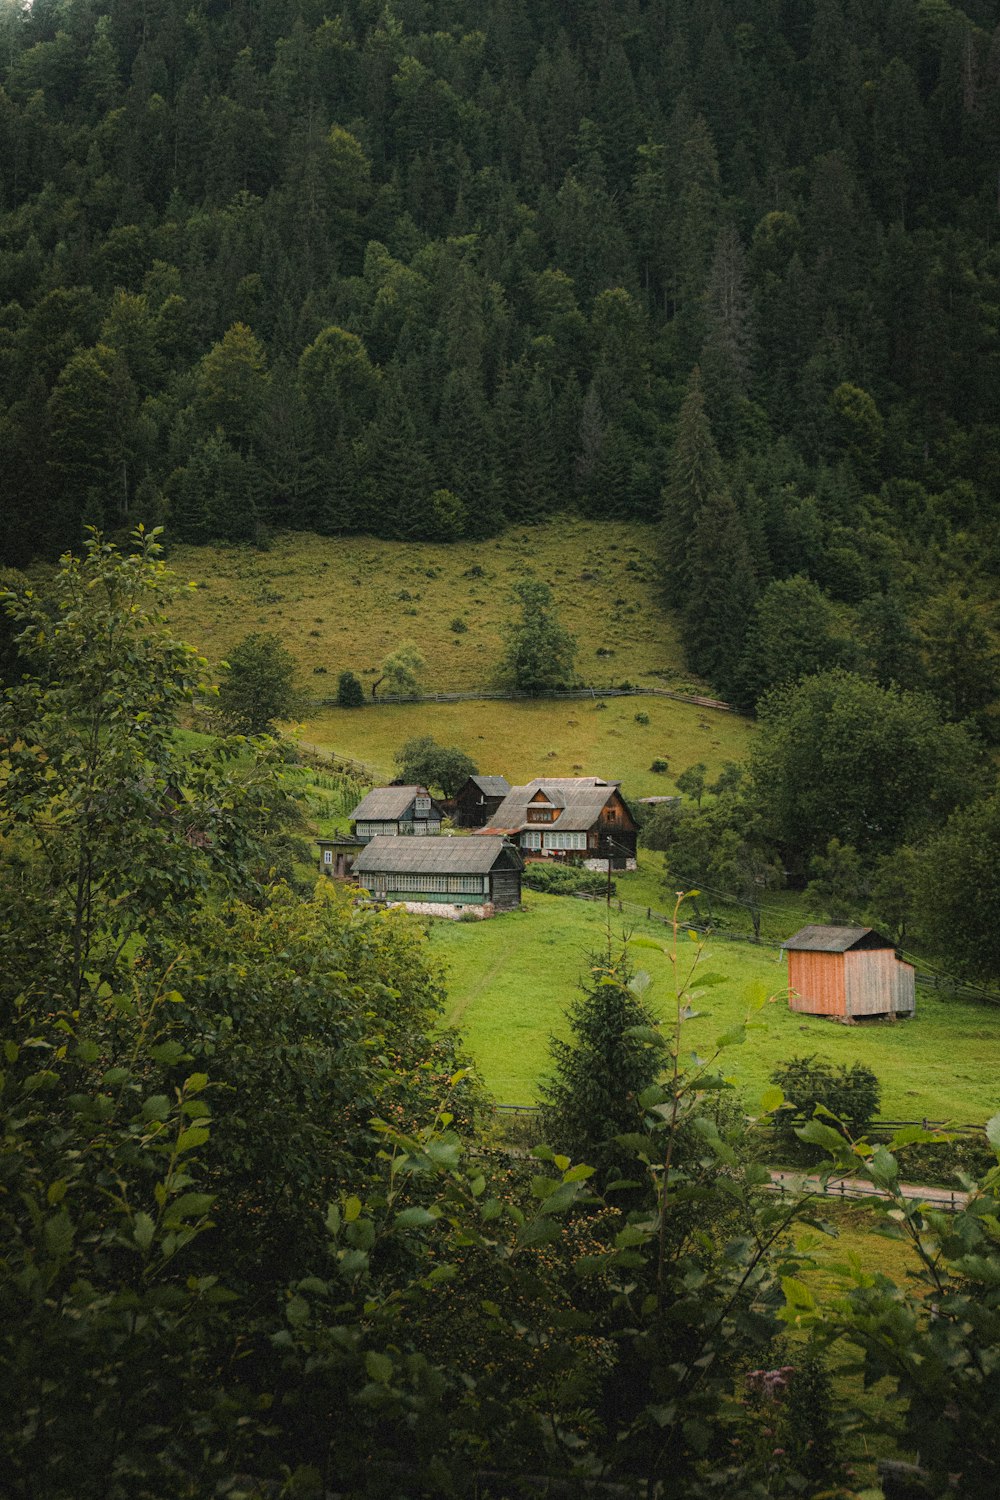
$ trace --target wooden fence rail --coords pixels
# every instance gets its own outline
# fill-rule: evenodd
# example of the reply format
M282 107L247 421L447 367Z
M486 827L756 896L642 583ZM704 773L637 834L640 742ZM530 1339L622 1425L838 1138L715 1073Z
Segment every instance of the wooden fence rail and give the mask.
M389 705L468 702L479 701L538 701L542 699L571 700L645 696L658 696L705 709L734 713L738 712L735 706L710 697L651 687L614 687L582 686L578 688L551 691L543 694L533 694L511 690L497 690L479 689L464 692L400 695L386 694L379 697L366 699L365 706L374 707ZM310 707L336 707L338 702L334 697L309 700Z

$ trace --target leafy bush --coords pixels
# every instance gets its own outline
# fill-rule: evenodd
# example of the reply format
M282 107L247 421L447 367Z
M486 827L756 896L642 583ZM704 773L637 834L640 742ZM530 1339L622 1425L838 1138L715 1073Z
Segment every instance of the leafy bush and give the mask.
M650 766L650 772L661 774L669 771L669 763L665 758L659 757L653 760Z
M863 1134L878 1112L881 1099L881 1087L875 1074L862 1063L834 1065L812 1057L792 1057L772 1072L770 1080L782 1089L786 1100L775 1116L775 1129L782 1146L798 1154L805 1150L811 1153L813 1149L804 1146L795 1133L797 1128L813 1117L817 1105L827 1110L841 1122L846 1133L852 1136Z
M600 895L606 894L608 886L607 878L604 873L574 865L529 861L521 878L523 884L534 890L547 893L569 895L578 893ZM615 893L615 883L611 881L611 892Z
M363 688L357 676L351 670L345 670L339 674L336 698L337 706L345 708L353 708L363 706L365 701Z

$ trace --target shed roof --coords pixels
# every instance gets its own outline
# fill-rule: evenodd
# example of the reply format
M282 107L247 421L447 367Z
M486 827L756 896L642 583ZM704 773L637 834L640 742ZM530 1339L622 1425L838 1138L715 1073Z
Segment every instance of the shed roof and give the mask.
M513 787L493 815L493 827L515 831L527 826L527 810L530 799L539 790L543 791L561 811L552 824L562 830L585 831L595 823L612 794L618 790L620 783L593 777L573 778L537 778L524 786Z
M355 862L354 871L361 874L392 872L450 874L485 874L492 870L499 860L518 869L524 867L519 851L501 837L438 837L431 839L377 835L366 846Z
M388 821L400 818L410 806L417 795L429 796L428 790L420 785L378 787L369 792L353 810L350 815L351 821L364 820Z
M805 926L782 944L783 948L798 951L815 951L841 953L857 948L873 949L894 948L895 944L868 926L841 926L810 924Z
M505 797L511 789L507 779L501 775L486 775L474 774L469 778L480 790L486 797Z

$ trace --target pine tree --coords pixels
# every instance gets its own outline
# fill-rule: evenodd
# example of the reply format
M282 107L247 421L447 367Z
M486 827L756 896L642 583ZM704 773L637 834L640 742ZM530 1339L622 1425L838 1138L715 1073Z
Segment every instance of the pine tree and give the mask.
M687 394L680 412L675 440L670 456L667 481L663 491L663 513L660 538L661 575L665 600L672 607L686 605L691 582L690 552L695 521L711 498L719 494L724 486L722 466L706 411L700 371L696 365L690 377Z
M689 551L690 580L682 620L682 639L689 665L727 697L736 684L756 595L756 581L746 534L738 511L727 490L721 489L710 496L696 518Z
M661 1053L628 1035L632 1028L649 1026L652 1021L642 1003L625 956L593 958L590 975L582 987L582 996L568 1009L569 1040L554 1038L549 1042L552 1071L541 1090L547 1132L554 1145L575 1160L596 1167L601 1178L621 1176L633 1158L615 1142L617 1136L641 1129L642 1111L637 1099L657 1078Z

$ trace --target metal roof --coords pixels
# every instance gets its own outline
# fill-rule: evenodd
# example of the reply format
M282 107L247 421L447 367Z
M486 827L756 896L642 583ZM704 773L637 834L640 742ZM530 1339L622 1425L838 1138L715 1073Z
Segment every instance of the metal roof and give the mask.
M355 873L366 874L393 872L423 874L485 874L492 870L502 856L507 855L514 868L523 868L520 852L501 837L402 837L390 835L376 835L366 846L353 865Z
M364 820L385 821L398 820L410 807L417 795L428 796L426 788L412 785L375 788L365 796L349 815L352 821Z
M524 786L514 787L492 816L492 827L517 831L526 827L549 826L564 831L579 831L591 829L612 794L618 790L620 783L593 777L574 778L538 778ZM528 823L527 810L531 797L539 790L543 791L560 811L550 825Z
M798 951L816 951L842 953L858 946L869 948L895 948L894 944L869 927L861 926L840 926L808 924L782 944L783 948Z
M505 797L511 789L507 779L501 775L486 775L474 774L469 778L486 797Z

